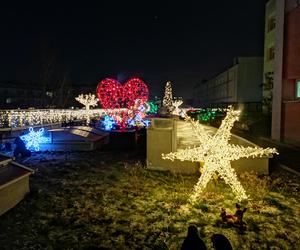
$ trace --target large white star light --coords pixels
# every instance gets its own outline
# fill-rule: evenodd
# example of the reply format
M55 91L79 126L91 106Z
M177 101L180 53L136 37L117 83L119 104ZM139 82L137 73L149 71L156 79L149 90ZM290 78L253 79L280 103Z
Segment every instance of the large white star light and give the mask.
M204 162L203 171L197 183L194 188L194 192L191 196L191 201L194 202L203 191L214 174L218 174L232 189L239 201L247 199L246 193L243 187L237 178L235 171L231 166L230 162L241 158L270 156L273 154L279 154L275 148L245 147L238 145L229 144L230 136L230 131L233 126L234 122L238 120L240 112L235 110L229 106L226 117L223 120L220 127L214 135L210 135L198 121L195 121L188 117L186 117L186 121L190 122L196 135L200 142L200 146L181 150L162 155L162 158L172 160L178 159L182 161L186 160L194 162Z

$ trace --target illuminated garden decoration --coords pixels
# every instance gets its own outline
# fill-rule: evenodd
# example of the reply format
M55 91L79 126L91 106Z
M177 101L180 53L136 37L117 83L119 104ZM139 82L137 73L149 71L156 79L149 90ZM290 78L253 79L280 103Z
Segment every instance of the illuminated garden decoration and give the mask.
M90 110L90 107L94 107L98 105L97 104L98 100L94 94L88 93L90 94L86 94L84 95L82 94L75 98L77 101L84 105L86 110Z
M152 101L148 101L147 103L149 107L149 111L148 109L147 114L157 114L158 110L158 106L153 102Z
M187 114L191 117L197 120L204 122L212 121L216 119L219 119L224 118L225 114L226 116L226 109L216 108L210 109L212 108L200 109L202 108L195 110L191 110L187 111Z
M265 149L257 147L245 147L238 145L229 144L230 136L230 131L233 126L234 122L238 120L240 111L236 111L231 107L227 110L227 114L217 132L213 135L208 134L200 123L186 116L186 121L191 122L193 128L195 132L195 136L199 139L200 145L194 148L188 148L180 151L162 155L163 159L168 159L173 160L178 159L182 161L186 160L194 162L204 162L203 171L197 183L194 188L194 192L189 199L193 202L198 198L205 188L212 177L217 174L231 187L238 200L248 199L246 193L240 182L238 180L235 171L231 166L230 162L241 158L269 156L273 154L278 154L276 148L267 148Z
M150 107L147 102L142 102L141 100L137 99L135 102L135 104L129 113L128 125L133 126L142 127L147 126L145 127L149 126L149 121L144 119L146 117L146 113L150 108Z
M102 106L106 110L107 114L111 116L117 123L120 129L123 130L126 128L128 119L130 118L135 108L135 104L136 100L139 100L141 105L142 104L146 103L148 99L148 93L149 93L147 85L139 78L132 78L127 81L123 86L118 81L114 79L106 78L99 83L97 87L97 95ZM119 112L111 111L115 109L119 109Z
M166 84L165 88L165 92L163 100L163 108L164 106L167 110L169 114L170 113L173 111L174 108L173 105L172 88L171 83L169 80Z
M20 137L25 143L27 149L33 151L39 151L39 145L42 143L48 143L50 142L50 138L44 136L44 128L40 128L38 131L34 131L32 127L29 128L29 133L21 136Z
M107 115L106 115L102 121L102 124L104 128L104 130L110 131L111 130L116 126L116 123L114 119Z
M179 106L181 106L183 102L182 100L175 100L174 102L173 100L172 106L173 104L173 109L172 114L174 115L181 116L179 115L183 112L182 111L180 108L179 110Z

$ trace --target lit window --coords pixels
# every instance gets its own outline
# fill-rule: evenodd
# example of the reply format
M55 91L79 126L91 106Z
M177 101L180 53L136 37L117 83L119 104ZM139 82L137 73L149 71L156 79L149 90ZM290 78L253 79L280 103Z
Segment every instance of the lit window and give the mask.
M296 81L296 98L300 98L300 79Z
M53 96L53 92L48 92L47 90L46 95L49 96L51 99Z
M275 30L276 22L275 16L273 16L269 18L268 21L268 32L272 31L274 28Z
M12 103L12 99L10 98L6 98L6 103L8 104Z

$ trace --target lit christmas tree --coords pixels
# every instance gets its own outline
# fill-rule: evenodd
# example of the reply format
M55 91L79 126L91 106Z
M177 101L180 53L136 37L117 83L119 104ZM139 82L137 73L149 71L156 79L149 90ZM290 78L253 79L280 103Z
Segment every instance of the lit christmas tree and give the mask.
M163 100L163 107L165 107L167 109L168 113L172 113L173 109L174 109L173 105L172 88L171 83L169 80L166 84L165 89L165 94Z
M84 105L85 105L86 110L90 110L91 105L93 107L97 106L97 104L98 100L94 94L88 93L90 94L86 94L84 95L82 94L75 98L77 101Z
M162 155L162 158L172 160L178 159L182 161L204 162L203 171L197 183L194 188L194 192L191 197L192 202L196 201L214 175L217 174L231 187L238 200L243 200L248 198L243 187L237 178L235 171L231 166L230 162L241 158L270 156L273 154L279 154L275 148L245 147L238 145L229 144L230 136L231 135L230 131L233 126L234 122L238 120L240 111L236 111L229 107L227 114L218 130L214 135L210 135L198 121L195 121L186 116L186 121L191 122L195 135L199 140L200 146L177 151Z

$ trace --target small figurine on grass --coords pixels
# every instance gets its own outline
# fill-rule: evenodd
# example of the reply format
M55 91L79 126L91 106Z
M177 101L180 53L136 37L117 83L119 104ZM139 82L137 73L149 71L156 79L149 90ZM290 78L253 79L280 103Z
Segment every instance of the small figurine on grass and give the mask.
M242 230L246 230L246 224L243 220L243 216L247 208L245 208L242 210L241 211L241 207L237 202L236 205L236 211L234 215L230 214L227 214L224 208L221 209L221 214L220 214L223 223L230 226L234 226Z

